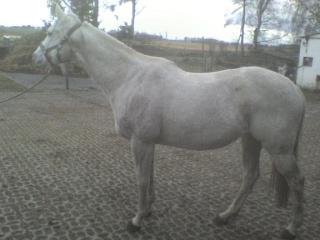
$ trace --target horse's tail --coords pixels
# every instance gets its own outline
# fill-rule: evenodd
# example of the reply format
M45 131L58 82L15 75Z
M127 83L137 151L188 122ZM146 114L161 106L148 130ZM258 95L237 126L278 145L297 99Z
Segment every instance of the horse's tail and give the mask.
M274 161L272 164L272 174L271 172L272 183L275 193L275 199L278 207L286 207L288 202L289 194L289 186L284 176L280 174L276 167Z
M277 203L277 206L282 207L286 207L288 202L289 196L289 186L287 181L285 178L277 169L274 162L272 164L272 184L275 191L275 199ZM302 130L305 111L305 109L303 109L302 115L297 133L297 134L294 146L293 153L296 159L298 159L299 143L301 135L301 130Z
M272 168L271 179L272 183L275 193L275 199L278 207L286 207L288 203L289 195L289 186L287 181L285 178L277 169L274 162L272 164Z

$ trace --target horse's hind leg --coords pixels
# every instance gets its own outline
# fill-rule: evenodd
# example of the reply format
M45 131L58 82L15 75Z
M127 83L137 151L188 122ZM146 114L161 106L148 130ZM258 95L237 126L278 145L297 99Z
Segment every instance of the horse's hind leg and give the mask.
M285 177L294 198L294 202L293 217L291 223L287 226L286 230L282 233L282 237L286 239L292 239L295 237L297 230L301 225L303 220L303 197L304 181L304 177L301 175L296 156L293 154L272 154L271 157L274 163L277 170L281 175Z
M248 134L242 137L243 162L243 178L242 183L240 189L235 198L228 208L223 212L218 215L215 219L216 224L220 225L222 224L226 224L230 218L234 216L238 213L247 197L251 191L254 184L259 176L259 159L261 150L261 146L260 142L254 139L251 135Z

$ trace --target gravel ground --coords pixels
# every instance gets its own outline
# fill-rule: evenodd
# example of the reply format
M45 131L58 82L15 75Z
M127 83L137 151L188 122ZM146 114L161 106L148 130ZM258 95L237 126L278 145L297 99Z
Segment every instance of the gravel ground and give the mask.
M95 239L163 239L272 240L277 239L282 229L290 218L290 209L276 209L270 186L270 176L271 166L267 154L263 151L261 162L261 176L238 217L227 226L219 227L212 224L215 214L225 209L232 200L240 186L241 175L240 146L238 142L217 150L200 152L161 146L157 146L155 164L155 184L157 196L152 216L145 220L141 232L130 235L125 229L127 221L134 215L137 199L135 173L128 142L115 134L112 114L104 96L90 80L71 80L71 91L64 90L63 79L55 76L34 91L0 106L0 239L48 239L52 240ZM306 188L305 221L297 239L318 240L320 233L320 147L320 100L314 99L308 105L301 147L301 166L306 176ZM41 76L19 74L10 74L20 83L27 86ZM15 93L1 92L0 99Z

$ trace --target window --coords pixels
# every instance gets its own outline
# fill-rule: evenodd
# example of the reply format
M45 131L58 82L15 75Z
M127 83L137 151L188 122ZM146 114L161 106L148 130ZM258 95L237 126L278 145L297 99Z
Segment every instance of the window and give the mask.
M303 66L312 66L313 60L313 58L311 57L304 57L303 60Z

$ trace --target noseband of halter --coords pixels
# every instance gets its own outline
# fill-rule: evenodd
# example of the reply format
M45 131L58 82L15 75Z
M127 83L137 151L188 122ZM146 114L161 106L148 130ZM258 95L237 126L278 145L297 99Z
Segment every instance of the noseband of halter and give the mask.
M44 53L44 55L46 59L50 65L58 65L54 63L53 62L50 58L49 53L54 50L57 50L57 56L58 64L66 62L61 58L60 51L65 43L69 41L69 39L74 32L79 28L81 27L82 23L78 23L72 27L63 38L60 42L52 46L47 48L41 43L40 44L40 48Z

